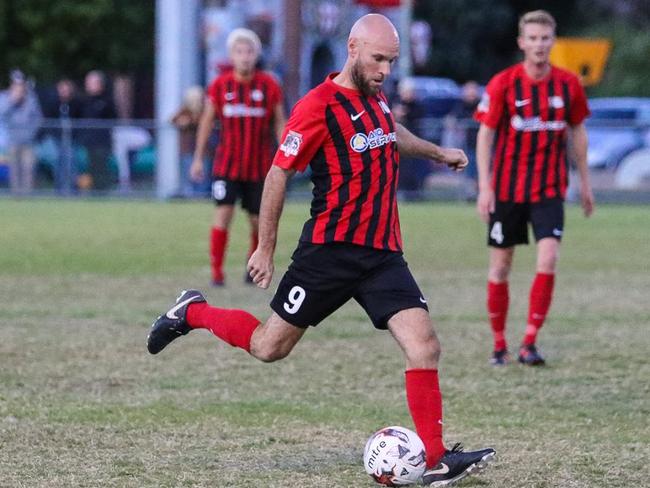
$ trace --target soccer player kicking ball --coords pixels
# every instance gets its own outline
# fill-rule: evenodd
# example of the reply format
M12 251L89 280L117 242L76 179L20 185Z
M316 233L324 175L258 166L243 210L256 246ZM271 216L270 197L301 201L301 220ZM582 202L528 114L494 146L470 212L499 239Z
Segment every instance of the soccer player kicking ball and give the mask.
M487 297L487 307L494 338L494 351L490 363L499 366L509 363L505 330L509 299L508 279L514 255L515 245L528 243L528 222L532 226L537 246L536 274L531 287L528 320L518 359L523 364L533 366L545 365L545 360L536 348L536 338L550 307L560 243L564 229L564 200L568 182L567 135L580 176L581 201L585 216L592 215L594 204L587 165L587 135L583 121L589 114L584 90L576 76L549 63L549 55L555 39L555 21L549 13L539 10L524 14L520 19L518 43L524 54L524 61L495 75L489 83L475 114L480 126L477 138L477 162L479 177L478 213L488 225L488 243L490 250ZM495 134L497 140L494 155L492 150ZM490 177L490 159L493 171Z
M245 350L261 361L270 362L285 358L310 326L315 326L353 297L363 307L376 328L390 331L405 355L407 403L417 432L425 444L428 468L422 482L432 486L446 486L485 466L496 454L491 448L470 452L457 448L446 450L442 437L442 402L438 379L439 343L430 318L426 302L403 257L396 196L400 152L417 157L434 159L460 171L467 165L467 158L461 150L442 148L416 137L394 121L381 87L398 55L399 39L394 27L386 17L371 13L358 20L351 30L348 42L348 58L342 71L331 75L297 103L290 117L272 166L266 178L261 207L259 246L249 260L248 269L255 283L263 289L269 286L274 270L273 259L278 227L288 180L296 172L311 166L314 188L310 219L306 222L291 265L281 281L271 303L272 315L264 324L245 311L211 307L199 291L184 291L170 310L155 321L148 337L148 351L155 355L176 338L196 328L205 328L225 342Z

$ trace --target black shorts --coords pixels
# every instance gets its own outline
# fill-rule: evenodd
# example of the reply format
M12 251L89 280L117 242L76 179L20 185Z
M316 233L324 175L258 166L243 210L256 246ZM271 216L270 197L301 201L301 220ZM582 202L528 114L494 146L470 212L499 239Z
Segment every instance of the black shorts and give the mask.
M507 248L520 244L528 244L528 223L531 223L536 242L543 238L549 237L561 240L563 232L564 220L564 207L563 200L558 198L546 200L535 203L496 202L494 213L490 214L488 229L488 246L500 248Z
M271 302L271 308L286 321L301 328L315 326L352 298L361 304L377 329L386 329L388 320L399 311L412 308L428 309L426 302L401 253L380 250L346 243L335 243L319 245L300 242L292 257L293 261L283 277Z
M237 199L241 198L241 207L245 210L254 215L259 214L264 181L254 182L230 180L225 178L213 178L212 185L212 196L217 206L222 205L234 205Z

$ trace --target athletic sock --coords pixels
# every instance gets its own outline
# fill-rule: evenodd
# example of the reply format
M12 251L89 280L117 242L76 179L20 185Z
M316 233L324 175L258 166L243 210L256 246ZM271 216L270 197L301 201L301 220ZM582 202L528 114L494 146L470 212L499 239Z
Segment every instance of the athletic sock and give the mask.
M210 239L210 257L212 276L213 282L224 282L223 265L228 237L228 230L216 227L212 227Z
M246 311L234 309L222 309L211 306L204 302L199 303L193 303L188 306L186 320L190 327L195 328L202 328L210 330L213 334L225 342L235 347L238 347L250 353L250 346L251 338L253 333L260 323L258 319Z
M554 274L537 273L533 281L530 292L528 320L523 343L525 345L531 345L535 343L538 332L543 325L551 303L554 285Z
M505 336L506 322L509 303L509 295L508 282L496 283L488 280L487 293L487 308L494 341L494 351L502 350L507 348L507 342Z
M446 452L442 437L442 398L439 386L438 373L437 369L410 369L405 372L406 384L406 393L409 410L415 426L416 431L424 443L426 454L426 464L428 468L435 466Z

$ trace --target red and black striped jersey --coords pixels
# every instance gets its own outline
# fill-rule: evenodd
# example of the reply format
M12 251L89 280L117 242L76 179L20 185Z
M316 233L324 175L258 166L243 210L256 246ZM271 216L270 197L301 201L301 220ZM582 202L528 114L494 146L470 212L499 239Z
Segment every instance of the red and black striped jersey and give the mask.
M477 121L497 131L492 168L492 184L498 201L525 202L537 202L545 199L565 197L568 180L567 141L567 126L579 125L589 114L585 92L578 79L574 74L554 66L546 77L537 81L528 77L521 62L501 72L491 79L474 115Z
M334 83L334 73L303 97L293 109L282 137L283 142L276 153L273 164L285 169L305 170L309 164L311 171L311 179L314 185L310 219L304 225L300 241L318 244L334 242L345 242L384 250L401 251L402 246L396 198L399 158L396 141L396 129L394 120L383 93L368 98L356 90L345 88Z
M213 166L213 176L240 181L263 181L271 165L273 146L272 122L275 108L282 99L282 90L272 75L262 71L256 71L251 80L244 82L236 80L233 71L228 71L215 79L208 88L207 94L215 110L215 115L220 124L219 139Z

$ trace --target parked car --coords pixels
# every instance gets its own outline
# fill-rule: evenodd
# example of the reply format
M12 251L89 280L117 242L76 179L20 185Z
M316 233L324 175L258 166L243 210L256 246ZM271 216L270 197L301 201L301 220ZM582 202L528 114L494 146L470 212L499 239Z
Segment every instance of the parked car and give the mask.
M589 104L592 114L586 123L589 137L588 156L588 167L596 169L616 169L624 157L636 150L646 146L650 129L650 98L644 98L622 97L623 98L594 98L589 100Z

